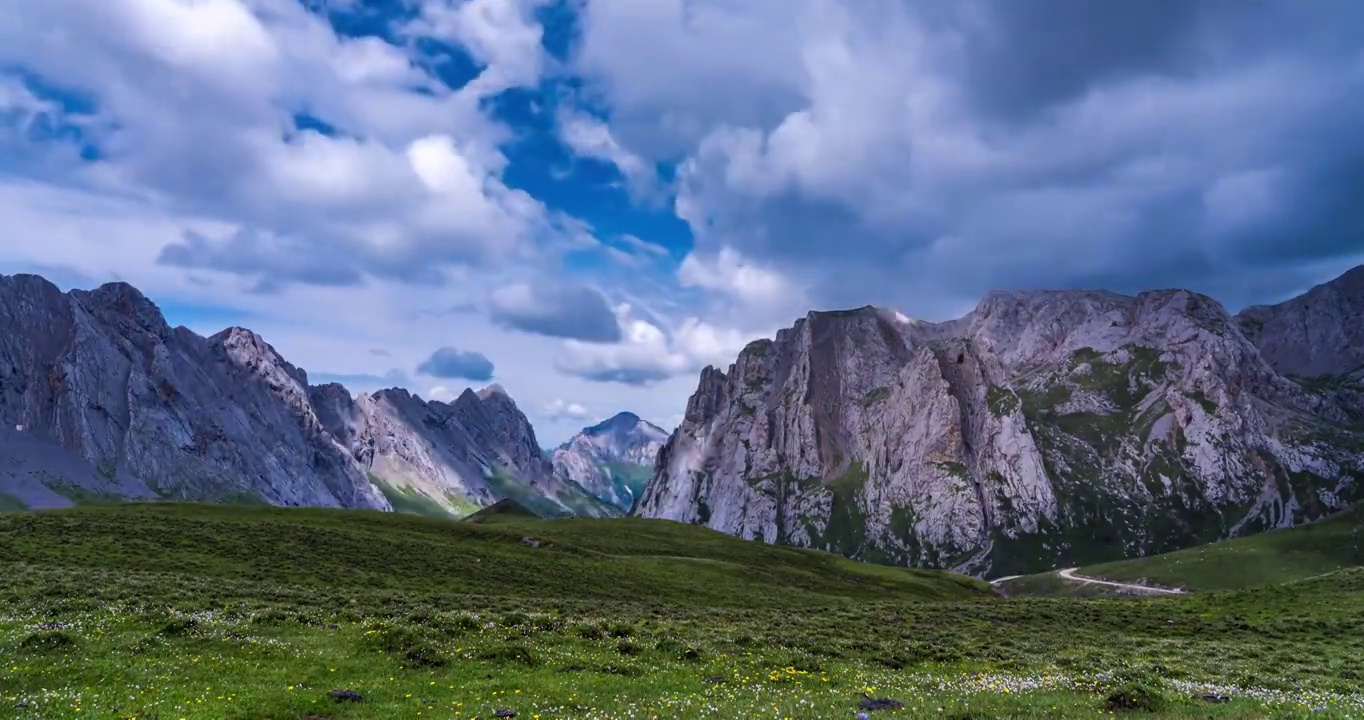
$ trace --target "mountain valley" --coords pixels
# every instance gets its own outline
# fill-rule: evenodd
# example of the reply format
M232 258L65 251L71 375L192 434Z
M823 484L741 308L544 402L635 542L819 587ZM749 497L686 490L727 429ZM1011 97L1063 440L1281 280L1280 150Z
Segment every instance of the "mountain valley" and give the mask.
M234 327L207 338L167 325L154 305L128 284L64 293L37 276L0 277L0 457L0 495L9 507L59 507L75 503L167 499L366 508L460 517L507 497L546 517L640 515L700 524L743 538L822 549L873 562L947 568L987 577L1140 556L1303 522L1337 511L1364 495L1364 387L1357 329L1364 318L1364 270L1356 270L1288 302L1230 314L1211 298L1179 290L1129 296L1093 291L997 292L960 320L930 324L881 308L811 313L774 339L751 342L727 371L706 367L679 429L672 434L626 411L585 429L549 453L541 449L529 420L500 386L466 390L447 404L394 388L353 396L339 384L316 385L252 331Z

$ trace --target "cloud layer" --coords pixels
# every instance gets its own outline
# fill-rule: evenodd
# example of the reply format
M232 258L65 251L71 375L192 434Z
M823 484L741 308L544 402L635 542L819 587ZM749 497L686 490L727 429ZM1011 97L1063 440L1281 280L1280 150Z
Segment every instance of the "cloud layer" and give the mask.
M1085 2L1081 0L1025 0L1021 2L840 2L797 0L788 3L658 2L645 11L624 0L587 3L581 66L606 92L636 153L666 156L684 147L676 205L704 250L729 251L814 279L815 301L836 306L884 301L931 315L948 312L990 287L1099 285L1126 290L1186 284L1215 292L1234 304L1262 298L1265 277L1289 267L1352 263L1364 252L1364 214L1359 213L1364 142L1352 129L1364 119L1364 41L1350 29L1364 23L1364 6L1326 1L1306 12L1292 2ZM632 62L646 41L653 48L650 63ZM1291 272L1281 292L1301 283ZM671 123L643 125L662 115Z

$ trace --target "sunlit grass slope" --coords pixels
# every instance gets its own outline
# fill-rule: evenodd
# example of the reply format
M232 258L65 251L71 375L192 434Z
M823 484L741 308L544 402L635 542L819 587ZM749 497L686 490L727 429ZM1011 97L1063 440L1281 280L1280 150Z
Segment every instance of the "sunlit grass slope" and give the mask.
M1148 584L1182 588L1192 591L1210 591L1242 589L1304 579L1364 565L1364 506L1357 506L1342 513L1311 524L1243 537L1150 557L1102 564L1081 568L1079 574L1122 582L1143 581Z

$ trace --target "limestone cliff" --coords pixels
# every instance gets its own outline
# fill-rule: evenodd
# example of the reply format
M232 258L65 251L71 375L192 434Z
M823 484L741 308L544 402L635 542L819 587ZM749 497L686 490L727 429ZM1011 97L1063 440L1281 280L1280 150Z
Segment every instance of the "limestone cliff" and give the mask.
M967 317L940 324L917 322L881 308L811 313L775 338L751 343L727 371L706 368L681 425L659 455L654 477L638 505L639 514L703 524L741 537L825 549L863 559L1003 574L1157 552L1320 517L1364 495L1364 405L1349 378L1329 384L1288 378L1275 367L1337 372L1355 356L1338 347L1303 366L1290 351L1262 352L1286 325L1328 347L1355 341L1352 334L1311 325L1333 322L1353 311L1315 307L1311 313L1271 311L1259 335L1247 336L1245 315L1234 319L1213 299L1187 291L1159 291L1131 297L1103 291L990 293ZM1360 303L1360 287L1347 277L1323 295L1338 303Z

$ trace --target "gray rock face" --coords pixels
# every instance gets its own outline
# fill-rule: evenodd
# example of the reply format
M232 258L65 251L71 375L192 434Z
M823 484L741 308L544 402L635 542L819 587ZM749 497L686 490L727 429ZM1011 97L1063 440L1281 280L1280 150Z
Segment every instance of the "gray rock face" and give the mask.
M412 500L437 506L459 516L509 497L543 516L581 515L600 516L612 514L611 509L593 498L580 487L560 481L538 445L530 422L501 388L495 385L479 393L467 389L452 403L425 401L400 388L362 395L353 401L343 387L334 384L312 389L312 399L325 425L366 468L372 480Z
M638 514L703 524L744 538L825 549L862 559L1002 574L1158 552L1320 517L1364 495L1364 403L1354 386L1324 388L1286 378L1217 301L1182 290L1139 294L1076 292L992 293L960 320L937 324L915 322L895 312L872 308L810 314L775 337L748 345L727 372L705 368L682 423L659 454L655 476L637 506ZM1355 308L1362 298L1356 282L1324 293L1336 304ZM1307 322L1334 322L1350 309L1314 307ZM1311 338L1352 338L1329 328L1308 327Z
M667 432L631 413L622 412L596 425L586 428L553 452L553 464L556 475L585 489L595 497L623 511L629 511L652 475L656 456L668 438Z
M389 467L402 469L387 490L406 496L421 495L450 510L472 510L513 494L539 499L538 482L548 495L558 489L548 462L526 463L523 458L540 455L531 429L510 399L485 402L477 422L466 428L450 405L423 401L399 390L354 399L339 385L309 387L306 373L288 362L251 331L233 327L209 338L168 326L157 308L133 287L116 282L94 290L63 293L39 276L0 276L0 445L9 462L0 479L0 492L32 508L100 498L179 499L393 509L386 493L375 484ZM568 488L561 491L591 510L596 507ZM498 476L501 483L478 480Z
M1282 374L1303 377L1358 375L1364 368L1364 266L1350 271L1333 281L1316 287L1298 297L1278 305L1247 308L1236 316L1244 333L1257 345L1267 362Z

